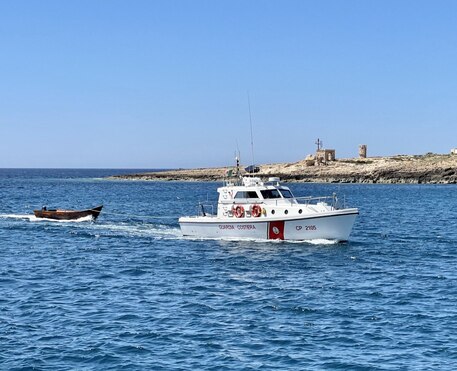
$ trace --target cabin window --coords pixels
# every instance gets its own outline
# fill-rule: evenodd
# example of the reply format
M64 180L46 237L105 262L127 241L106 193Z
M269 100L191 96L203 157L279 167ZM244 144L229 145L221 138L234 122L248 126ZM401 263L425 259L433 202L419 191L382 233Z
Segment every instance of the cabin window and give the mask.
M261 190L261 193L264 199L274 199L281 198L281 196L278 190L274 189L270 190L270 189L266 190Z
M293 197L292 193L288 190L284 189L281 189L280 191L283 197L286 198L293 198Z
M236 193L235 198L236 199L257 199L259 198L257 192L253 191L240 191Z

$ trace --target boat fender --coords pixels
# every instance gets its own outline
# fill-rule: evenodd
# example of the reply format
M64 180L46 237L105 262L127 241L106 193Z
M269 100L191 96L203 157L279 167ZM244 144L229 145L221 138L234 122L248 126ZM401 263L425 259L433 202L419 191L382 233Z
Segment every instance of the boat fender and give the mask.
M243 206L239 205L232 209L232 213L233 213L235 217L239 218L244 217L245 211Z
M254 217L260 217L262 213L262 208L258 205L253 205L251 208L251 215Z

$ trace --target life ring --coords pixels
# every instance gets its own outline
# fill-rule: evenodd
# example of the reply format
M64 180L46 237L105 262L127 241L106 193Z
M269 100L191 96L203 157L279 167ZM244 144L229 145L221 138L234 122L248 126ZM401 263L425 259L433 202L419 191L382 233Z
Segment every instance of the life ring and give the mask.
M259 217L262 213L262 208L258 205L253 205L251 208L251 215L254 217Z
M240 218L244 217L245 213L244 207L240 205L237 206L232 208L232 212L235 217Z

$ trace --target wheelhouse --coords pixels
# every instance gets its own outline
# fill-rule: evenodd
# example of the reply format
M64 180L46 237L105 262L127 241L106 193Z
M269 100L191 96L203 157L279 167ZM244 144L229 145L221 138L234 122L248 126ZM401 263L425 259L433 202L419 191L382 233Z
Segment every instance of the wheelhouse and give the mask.
M249 205L257 203L264 204L289 204L287 205L298 203L289 188L281 185L278 178L272 178L267 182L260 181L260 178L252 177L245 177L238 183L229 183L218 189L219 195L219 204L244 204Z

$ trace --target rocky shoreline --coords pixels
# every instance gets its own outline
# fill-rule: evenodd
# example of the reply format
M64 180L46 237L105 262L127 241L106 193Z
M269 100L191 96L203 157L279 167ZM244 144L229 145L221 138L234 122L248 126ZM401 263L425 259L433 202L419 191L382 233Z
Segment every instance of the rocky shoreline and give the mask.
M363 159L339 159L320 166L307 166L305 160L294 163L266 164L260 166L260 171L256 176L265 177L280 177L283 181L296 182L339 183L370 183L393 184L457 184L457 155L443 155L430 153L425 155L400 155L388 157L374 157ZM224 178L227 171L233 167L207 168L189 169L121 175L109 177L110 179L164 181L220 181Z

